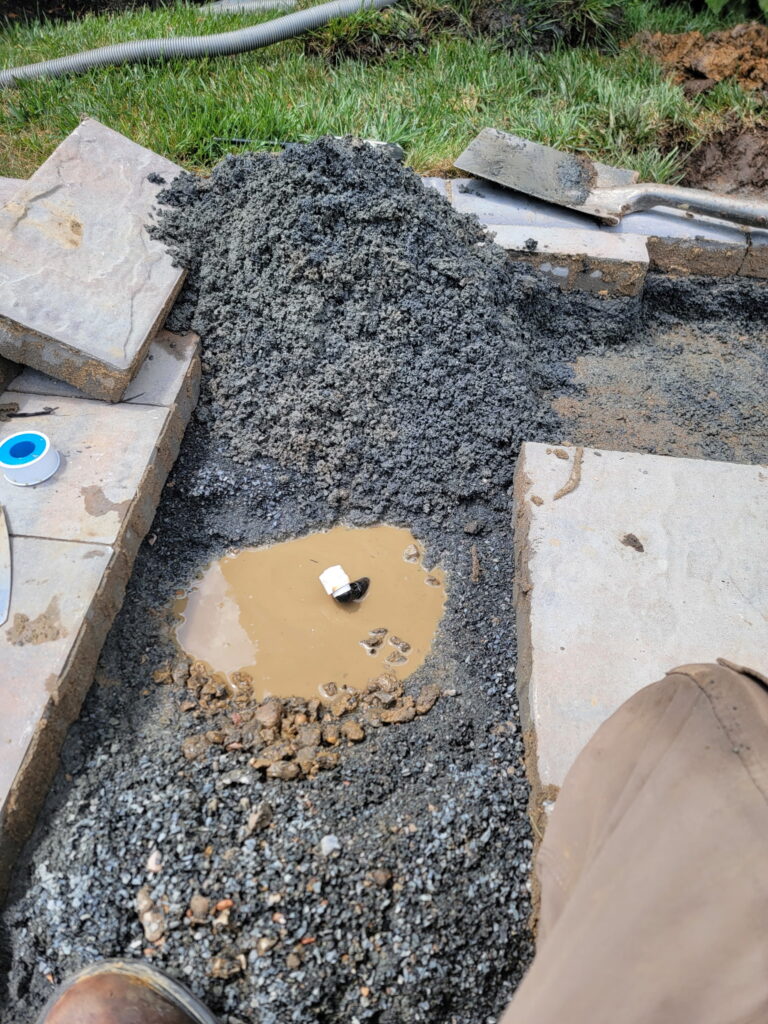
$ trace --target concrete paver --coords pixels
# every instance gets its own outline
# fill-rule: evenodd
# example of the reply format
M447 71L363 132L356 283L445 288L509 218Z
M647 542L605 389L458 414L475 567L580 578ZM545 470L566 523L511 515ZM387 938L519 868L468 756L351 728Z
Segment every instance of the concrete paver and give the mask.
M587 230L539 227L532 231L529 226L488 224L488 229L494 236L497 244L515 254L515 258L529 262L548 274L564 289L576 288L608 295L635 295L642 291L649 264L649 258L645 237L633 235L605 235Z
M0 177L0 206L12 198L12 197L24 182L20 179L4 177Z
M153 356L140 371L145 403L130 402L113 405L62 392L71 388L26 370L14 383L19 389L0 394L0 404L17 404L21 413L52 407L52 414L20 421L45 431L62 454L62 467L52 479L32 488L15 488L0 477L0 503L5 506L12 538L13 581L9 619L0 630L0 895L20 846L30 831L57 764L58 751L90 685L104 638L120 606L138 547L150 525L165 480L174 460L199 389L200 365L197 337L165 335L153 344ZM0 423L0 439L19 428L17 420Z
M768 549L768 467L743 465L631 453L575 449L526 442L518 462L515 485L516 527L516 603L519 640L518 686L535 800L539 805L553 798L578 754L602 722L639 689L684 663L713 661L721 657L768 672L768 583L762 553Z
M107 573L115 555L111 546L70 543L58 540L12 537L13 584L9 619L0 632L0 709L0 881L3 873L3 855L13 851L29 830L46 787L37 785L38 778L47 778L66 731L88 689L98 653L120 597L118 576ZM16 783L26 760L27 768L22 785Z
M190 374L191 363L199 360L197 353L199 338L193 333L178 335L161 328L150 347L146 357L123 397L121 405L169 406L185 398L194 404L197 395L192 396L187 385L200 374ZM25 367L10 385L11 391L29 394L78 398L87 397L74 386L54 379L38 371Z
M559 240L565 251L558 254L566 258L578 245L586 259L600 259L600 239L630 235L647 242L650 269L669 273L720 276L736 274L768 278L768 231L746 228L705 216L696 216L674 208L660 207L627 215L616 225L603 225L586 215L539 200L483 180L466 178L450 179L424 178L425 182L440 191L459 211L477 216L482 224L530 229L524 240L532 237L543 242L551 231L557 230L563 233ZM519 253L526 259L525 249ZM510 234L510 241L518 236Z
M6 506L10 532L15 535L113 544L118 541L147 463L154 457L156 444L169 412L163 408L115 405L69 398L56 398L51 415L25 418L24 426L32 425L46 433L62 457L61 468L53 477L33 488L18 488L0 476L0 504ZM43 403L40 396L18 394L14 399L23 415L51 406L50 398ZM0 433L0 439L18 429L18 424L11 420Z
M183 270L174 267L162 244L150 240L145 225L162 184L148 179L157 175L168 182L180 172L178 166L87 118L0 208L0 354L74 385L92 397L117 401L135 374L183 279Z

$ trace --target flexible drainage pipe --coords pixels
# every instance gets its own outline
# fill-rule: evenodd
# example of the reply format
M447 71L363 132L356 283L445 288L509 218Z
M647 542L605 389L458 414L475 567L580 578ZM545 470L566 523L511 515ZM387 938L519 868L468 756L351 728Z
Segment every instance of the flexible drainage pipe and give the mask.
M275 10L286 10L295 8L297 0L217 0L215 2L201 6L200 11L204 13L215 14L240 13L260 13Z
M0 87L10 86L19 81L62 76L104 66L144 61L235 54L264 47L321 26L334 19L347 16L362 10L378 10L390 5L397 0L331 0L325 3L280 17L261 24L225 33L203 36L140 40L116 44L68 56L0 71Z

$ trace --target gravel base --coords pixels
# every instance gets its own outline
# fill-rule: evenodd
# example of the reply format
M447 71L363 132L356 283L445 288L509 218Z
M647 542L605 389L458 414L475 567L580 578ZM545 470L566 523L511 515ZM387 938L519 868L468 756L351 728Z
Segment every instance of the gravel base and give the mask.
M227 1022L470 1024L496 1019L531 958L529 875L532 846L515 693L510 490L515 458L521 439L565 440L546 396L569 391L574 357L633 339L648 345L650 313L635 299L609 301L555 291L487 243L476 222L461 215L392 160L362 145L321 140L274 157L246 155L223 162L208 183L185 176L164 196L170 205L159 231L191 271L170 325L198 330L204 342L204 385L200 405L102 657L95 685L65 747L63 765L0 922L0 954L8 963L2 1024L26 1024L60 977L94 959L115 955L144 956L181 978ZM152 683L152 673L172 653L167 601L211 559L236 546L269 543L341 521L355 526L383 520L410 527L449 574L447 611L433 653L408 684L411 691L437 681L448 695L411 723L374 729L362 743L344 750L338 770L295 782L263 779L248 769L248 753L213 748L199 761L187 762L180 753L181 739L200 728L179 709L185 691ZM721 299L710 283L684 282L653 300L664 310L686 302L704 317L728 316L728 330L749 329L759 290L747 284ZM154 946L147 937L147 922L164 933ZM135 906L141 890L144 927Z

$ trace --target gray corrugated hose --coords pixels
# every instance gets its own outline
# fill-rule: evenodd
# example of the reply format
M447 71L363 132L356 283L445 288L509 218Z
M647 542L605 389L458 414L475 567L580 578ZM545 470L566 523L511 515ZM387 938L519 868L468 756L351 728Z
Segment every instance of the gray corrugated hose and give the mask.
M276 10L290 9L296 7L296 0L217 0L215 2L201 6L199 10L204 13L216 14L239 13L258 13Z
M332 0L317 6L288 14L261 24L234 31L205 36L183 37L130 41L51 60L0 71L0 87L12 86L17 81L61 76L103 66L142 61L235 54L264 47L321 26L334 19L347 16L362 10L379 10L396 2L396 0Z

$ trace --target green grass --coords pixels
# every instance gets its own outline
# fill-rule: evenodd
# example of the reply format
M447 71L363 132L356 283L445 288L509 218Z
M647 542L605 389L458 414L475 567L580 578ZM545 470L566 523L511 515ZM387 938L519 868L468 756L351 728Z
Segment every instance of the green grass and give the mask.
M29 83L0 92L0 175L28 176L84 115L91 116L190 169L209 169L223 154L237 148L225 140L235 137L255 140L250 148L274 148L274 140L308 140L322 134L354 134L399 142L405 147L409 163L421 172L449 170L455 156L482 127L493 125L560 147L578 149L607 162L636 168L646 180L674 181L679 177L685 151L717 128L734 108L747 120L758 117L755 99L726 83L691 102L653 64L628 47L611 56L584 48L537 53L505 50L486 40L449 32L434 36L425 47L407 49L390 43L409 36L414 16L396 8L333 25L306 38L237 57L102 69L77 77ZM0 66L15 66L127 39L219 32L255 22L253 15L214 16L181 4L171 8L50 25L12 26L0 34ZM712 28L717 24L710 14L694 15L682 8L641 0L626 4L628 29ZM367 41L373 32L385 41L378 60L329 60L340 37Z

